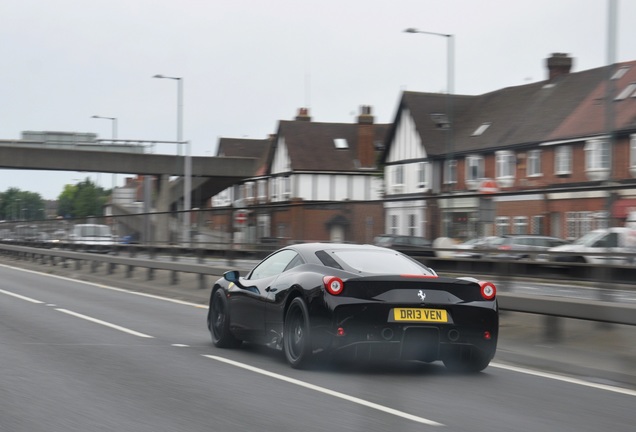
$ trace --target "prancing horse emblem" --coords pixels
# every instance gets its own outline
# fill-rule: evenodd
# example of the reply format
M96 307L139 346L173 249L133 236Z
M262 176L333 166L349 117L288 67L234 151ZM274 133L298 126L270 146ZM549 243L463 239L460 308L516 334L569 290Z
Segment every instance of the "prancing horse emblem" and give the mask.
M423 301L424 301L426 297L426 294L421 290L419 290L418 295L422 302Z

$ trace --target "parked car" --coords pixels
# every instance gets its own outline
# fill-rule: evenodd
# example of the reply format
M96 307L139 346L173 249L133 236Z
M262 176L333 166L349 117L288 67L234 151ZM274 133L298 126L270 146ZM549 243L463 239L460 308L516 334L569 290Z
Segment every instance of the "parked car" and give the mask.
M492 248L491 243L500 238L496 236L486 236L472 239L466 241L455 245L457 251L452 253L452 256L456 258L470 258L479 259L484 255L485 251Z
M635 262L636 254L636 229L625 227L615 227L611 228L594 230L581 237L570 244L552 248L548 251L559 254L551 254L550 259L554 262L572 262L596 264L626 264L630 265ZM619 255L612 255L616 253Z
M525 259L544 261L548 260L547 254L543 253L554 247L569 244L566 240L555 237L538 235L504 235L490 242L489 247L491 251L486 254L489 258L518 260Z
M258 264L243 278L238 271L229 271L212 286L207 323L214 345L223 348L237 347L244 341L268 346L282 351L288 363L295 368L305 366L315 353L338 354L353 359L369 358L424 361L441 361L451 370L477 372L486 368L495 354L498 336L498 310L495 286L490 282L469 278L439 277L434 270L398 251L374 246L336 243L307 243L284 247L271 254Z
M420 255L429 256L435 256L435 252L431 249L433 245L431 241L423 237L391 234L382 234L374 238L374 245L409 252L407 251L423 250Z
M73 228L69 237L69 241L74 244L81 245L80 249L90 252L109 252L115 243L115 239L108 225L94 224L76 224Z

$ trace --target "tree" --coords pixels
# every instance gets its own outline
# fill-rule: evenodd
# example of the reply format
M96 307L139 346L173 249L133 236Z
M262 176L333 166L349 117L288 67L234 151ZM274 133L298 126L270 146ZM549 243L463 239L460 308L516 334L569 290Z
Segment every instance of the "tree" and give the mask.
M0 220L32 220L45 219L45 203L41 195L38 193L23 191L17 188L13 187L8 189L4 193L0 193Z
M87 178L85 180L75 185L66 185L63 191L58 197L58 215L63 217L82 218L90 216L103 216L104 207L111 192L100 187Z

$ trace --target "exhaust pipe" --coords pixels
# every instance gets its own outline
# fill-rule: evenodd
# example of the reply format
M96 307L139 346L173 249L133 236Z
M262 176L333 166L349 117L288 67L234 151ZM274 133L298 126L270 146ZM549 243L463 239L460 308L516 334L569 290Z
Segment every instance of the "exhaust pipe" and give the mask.
M460 334L459 334L458 330L454 329L450 329L452 330L449 330L447 335L448 339L452 342L456 342L459 338Z
M381 332L381 334L382 338L388 341L392 339L393 339L394 333L392 329L390 328L384 328Z

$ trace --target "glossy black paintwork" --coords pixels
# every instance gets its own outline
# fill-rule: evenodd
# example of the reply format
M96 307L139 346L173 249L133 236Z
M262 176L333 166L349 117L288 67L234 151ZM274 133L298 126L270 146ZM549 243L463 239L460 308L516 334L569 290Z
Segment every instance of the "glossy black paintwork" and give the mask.
M441 359L447 352L467 346L477 348L492 358L496 349L498 333L498 313L496 301L486 301L481 298L478 284L470 281L439 277L415 277L395 275L381 275L358 272L342 263L342 269L324 266L314 253L320 250L359 250L378 247L365 245L318 244L299 244L286 248L296 251L304 263L278 274L258 279L251 278L255 270L233 282L221 277L215 284L212 290L223 289L228 299L231 333L239 339L281 348L284 316L289 303L296 295L303 298L309 310L314 351L345 350L352 347L358 352L361 345L369 345L373 350L382 345L403 354L402 342L411 339L414 329L420 328L425 340L437 340L440 346L426 355ZM389 313L393 307L426 307L448 310L449 323L389 323ZM344 291L338 296L329 295L323 287L323 276L335 276L344 280ZM340 325L348 331L343 338L334 334ZM486 330L492 337L487 341L482 337ZM417 294L421 292L425 297L424 302ZM455 331L459 336L457 340L452 340ZM235 272L228 278L234 280ZM394 337L386 339L390 333Z

